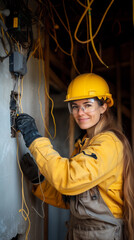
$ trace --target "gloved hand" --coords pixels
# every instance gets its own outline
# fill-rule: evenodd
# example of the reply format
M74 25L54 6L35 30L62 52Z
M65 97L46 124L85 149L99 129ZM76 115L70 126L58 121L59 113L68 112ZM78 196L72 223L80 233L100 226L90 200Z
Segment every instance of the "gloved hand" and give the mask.
M24 155L21 160L20 163L21 168L24 174L27 178L30 181L34 184L36 184L43 181L44 180L44 176L43 175L39 175L39 171L37 166L33 159L30 155L29 153L28 153Z
M27 147L29 147L32 142L37 138L42 137L39 133L37 128L36 125L35 121L30 115L26 114L19 114L21 115L17 116L16 121L16 128L17 132L19 129L22 134Z

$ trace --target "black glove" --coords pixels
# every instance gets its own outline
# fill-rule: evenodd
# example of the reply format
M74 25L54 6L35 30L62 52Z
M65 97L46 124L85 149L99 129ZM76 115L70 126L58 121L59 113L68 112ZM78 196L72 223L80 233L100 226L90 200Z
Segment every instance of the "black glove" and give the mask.
M32 142L37 138L42 137L39 133L37 128L36 125L35 121L30 115L26 114L20 114L16 119L16 128L17 132L19 129L22 134L27 147L29 147Z
M33 159L30 155L29 153L28 153L24 155L21 160L20 163L21 168L24 174L27 178L30 181L35 184L36 184L43 181L44 180L44 176L43 175L39 175L39 171L37 166Z

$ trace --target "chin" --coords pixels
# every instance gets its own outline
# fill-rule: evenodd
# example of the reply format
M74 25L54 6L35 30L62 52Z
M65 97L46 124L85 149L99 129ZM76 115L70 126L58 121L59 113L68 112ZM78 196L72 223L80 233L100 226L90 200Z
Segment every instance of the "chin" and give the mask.
M79 126L82 130L86 130L90 128L91 127L93 126L89 126L79 125Z

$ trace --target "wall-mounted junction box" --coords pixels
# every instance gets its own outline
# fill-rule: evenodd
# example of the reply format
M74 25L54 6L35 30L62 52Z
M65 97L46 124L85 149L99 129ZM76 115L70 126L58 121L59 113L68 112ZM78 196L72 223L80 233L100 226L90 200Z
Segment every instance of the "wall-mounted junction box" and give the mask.
M19 75L24 76L27 72L26 57L24 55L17 51L14 51L9 57L9 71L14 74L17 75Z
M16 137L16 132L15 121L17 114L19 111L18 102L17 104L18 98L18 93L14 91L11 91L10 98L10 116L11 132L11 137Z

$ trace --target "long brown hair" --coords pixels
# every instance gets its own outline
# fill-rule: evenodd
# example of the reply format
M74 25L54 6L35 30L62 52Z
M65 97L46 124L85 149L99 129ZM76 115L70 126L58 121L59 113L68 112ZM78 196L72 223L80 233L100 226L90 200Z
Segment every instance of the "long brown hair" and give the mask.
M118 126L118 129L112 113L111 114L110 109L107 109L105 113L101 116L101 118L99 122L95 127L94 131L94 135L95 135L101 132L107 131L111 131L115 133L118 138L119 138L123 145L123 160L124 164L123 169L123 198L124 204L123 209L124 229L124 235L125 239L134 240L134 160L132 150L130 145L129 142L126 137L123 133L121 127L120 130Z

